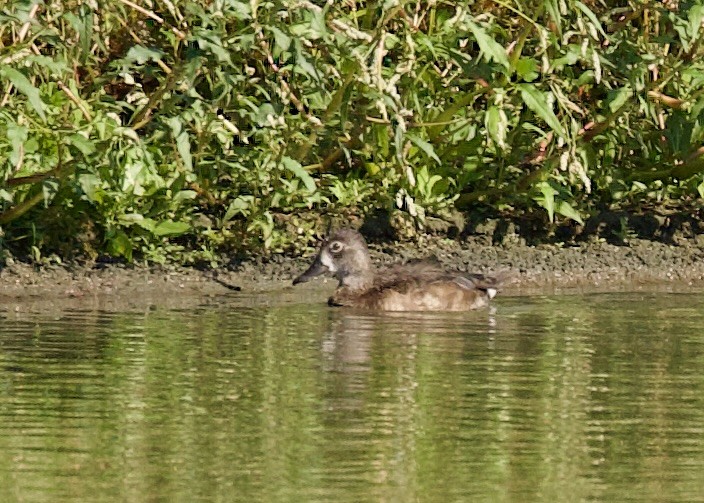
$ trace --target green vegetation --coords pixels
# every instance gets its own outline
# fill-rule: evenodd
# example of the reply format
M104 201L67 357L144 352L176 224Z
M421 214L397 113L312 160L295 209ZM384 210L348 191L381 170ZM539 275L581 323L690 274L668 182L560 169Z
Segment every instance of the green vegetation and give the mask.
M540 214L545 221L568 220L579 223L599 209L650 201L704 197L704 50L702 42L704 3L682 1L502 0L466 2L402 0L371 1L101 0L8 0L0 10L0 152L2 249L38 257L52 252L64 257L109 255L151 261L217 260L222 252L278 252L306 242L329 215L348 217L382 209L391 213L397 225L421 229L427 216L442 216L453 210Z

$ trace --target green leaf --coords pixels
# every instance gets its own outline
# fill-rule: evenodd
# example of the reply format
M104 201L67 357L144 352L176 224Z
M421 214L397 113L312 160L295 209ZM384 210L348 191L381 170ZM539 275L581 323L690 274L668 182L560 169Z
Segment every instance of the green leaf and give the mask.
M560 136L565 137L566 135L564 130L558 119L548 104L546 95L540 91L532 84L518 84L516 87L520 90L523 101L527 106L550 126L552 130Z
M235 19L244 20L250 20L252 16L252 5L256 9L257 5L255 2L241 1L232 1L232 0L224 4L228 6L228 14L232 14Z
M183 234L188 231L191 227L189 223L183 222L175 222L171 220L166 220L159 223L156 227L153 232L157 236L175 236Z
M85 64L90 54L94 23L93 12L88 6L84 4L78 10L80 17L72 12L65 13L64 17L78 34L81 48L80 59L81 63Z
M539 77L538 68L538 64L535 59L531 58L522 57L517 61L516 66L516 72L521 79L527 82L531 82L535 80Z
M675 110L669 116L666 121L665 137L666 135L671 151L679 153L685 157L691 149L693 142L692 138L694 125L687 114L681 110Z
M255 118L257 122L260 127L266 127L270 125L267 118L270 115L276 118L277 113L274 107L269 103L264 103L259 106L256 112Z
M584 222L581 216L570 204L563 200L557 202L555 206L555 212L566 217L571 219L577 222L582 225L584 225Z
M167 119L166 121L172 131L173 136L176 137L182 132L182 122L181 118L177 116L174 116Z
M236 215L240 214L246 216L252 211L254 197L250 195L240 195L233 200L230 204L223 218L223 221L226 222L232 219Z
M90 141L83 136L79 134L73 134L68 136L69 143L76 147L84 156L88 157L96 151L95 145Z
M27 152L26 145L29 131L27 127L19 125L13 121L6 125L6 136L12 147L12 151L10 155L10 161L13 166L18 164L24 152Z
M297 39L295 42L296 53L295 62L295 66L300 69L318 83L320 81L320 77L315 67L308 60L305 56L303 48L301 42Z
M562 70L566 66L570 66L574 65L581 60L581 47L577 45L573 44L567 46L562 49L566 51L563 57L559 58L552 61L552 68L558 70Z
M314 179L302 166L299 162L289 157L286 156L282 158L282 163L286 169L290 171L303 182L310 193L315 192L317 187Z
M146 220L143 215L139 213L126 213L118 216L118 220L121 225L129 227L135 224L140 225ZM152 230L148 227L144 227L146 230Z
M102 180L97 175L91 174L81 174L78 178L79 184L83 193L88 200L99 204L102 202L105 193L102 186Z
M549 218L550 222L554 222L555 202L555 196L558 192L547 182L541 182L536 184L536 188L538 188L542 194L542 197L535 198L536 202L547 211Z
M233 64L230 53L224 48L220 37L210 32L201 31L197 33L199 35L195 40L203 51L209 52L217 58L218 62L225 63L229 66L233 66Z
M131 242L128 236L122 230L115 230L108 233L107 239L108 243L107 244L108 252L114 256L124 256L128 261L132 261L132 254L133 250Z
M324 10L312 10L312 18L310 22L310 26L312 38L314 40L318 38L323 38L327 33L327 29L325 21L325 15Z
M434 196L433 190L436 186L440 188L442 187L436 184L442 181L442 177L436 174L431 176L426 165L416 172L417 180L417 191L427 200ZM442 191L438 191L439 194Z
M13 195L11 193L4 189L0 189L0 200L1 200L8 203L13 203L14 201Z
M602 35L606 39L608 39L606 32L602 28L601 24L594 13L584 4L578 0L576 0L574 3L576 7L584 13L589 19L594 26Z
M192 171L193 169L190 140L188 133L183 128L181 117L170 117L167 121L172 130L176 143L177 150L182 160L187 171Z
M281 50L285 51L288 50L291 44L292 40L289 36L279 29L273 26L272 25L269 29L273 32L276 46Z
M402 125L400 123L396 126L395 131L394 143L395 151L395 155L401 165L404 163L403 156L403 152L404 140L406 132Z
M56 60L50 57L42 55L32 55L27 57L25 61L41 66L44 69L48 69L52 76L58 78L62 78L61 75L68 71L72 71L69 62L71 60Z
M691 49L691 41L690 36L688 32L688 24L685 23L678 17L673 13L670 13L670 17L672 21L674 31L678 33L680 41L685 52L689 52Z
M609 91L607 95L607 100L610 111L613 113L615 112L623 106L633 94L633 91L630 86L626 85L626 86L616 89Z
M534 198L538 205L544 208L548 214L550 222L554 222L554 214L556 213L571 219L583 225L584 223L581 216L570 204L563 200L556 200L555 196L558 196L558 191L547 180L534 185L541 193L542 195Z
M179 203L181 202L195 199L197 196L197 192L193 190L179 190L173 197L172 202Z
M158 61L162 59L163 53L159 51L139 45L133 45L128 51L125 58L130 61L133 61L140 65L142 65L151 60L154 61Z
M150 232L154 233L157 223L154 219L150 218L145 218L140 215L135 215L141 217L141 218L134 220L134 224L141 228Z
M509 60L505 48L498 43L486 33L486 31L480 26L471 21L468 21L468 27L473 34L481 50L485 57L498 63L508 69L509 67Z
M506 143L508 120L506 115L500 107L494 105L488 108L485 118L485 126L490 137L499 148L504 149L507 147Z
M192 157L190 149L190 141L189 136L186 132L182 132L176 139L176 143L177 149L184 163L184 165L187 171L193 171Z
M48 207L50 202L51 202L58 192L59 186L59 182L55 179L47 179L42 182L42 187L44 202L45 207Z
M418 147L431 158L435 160L438 164L442 164L440 159L435 152L433 146L431 144L415 135L407 132L405 136L409 140Z
M557 30L558 35L561 37L562 35L562 17L560 13L559 7L558 0L544 0L544 6L546 11L552 19Z
M31 84L31 82L20 72L10 67L4 65L0 65L0 76L1 76L9 80L15 87L19 91L26 95L32 107L42 120L46 122L45 106L42 100L41 101L39 90Z
M693 40L697 38L702 27L702 22L704 18L704 5L700 4L695 4L690 8L688 13L689 29L691 36Z

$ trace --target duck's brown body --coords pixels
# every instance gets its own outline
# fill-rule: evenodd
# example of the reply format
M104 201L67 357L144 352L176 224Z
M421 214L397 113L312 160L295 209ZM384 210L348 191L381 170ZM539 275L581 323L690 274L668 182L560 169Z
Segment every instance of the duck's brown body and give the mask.
M316 259L307 271L294 280L294 284L307 281L313 277L330 271L339 281L338 289L329 300L330 306L342 306L381 311L464 311L484 307L497 292L498 281L494 278L478 274L450 274L443 271L434 263L421 262L374 271L364 238L356 231L344 229L337 232L324 243Z
M462 311L475 309L487 306L490 298L485 291L475 288L468 289L451 281L439 280L431 283L423 284L411 280L407 280L402 283L390 285L383 285L362 291L356 291L343 286L339 288L329 299L328 303L333 306L343 306L374 310L389 311Z

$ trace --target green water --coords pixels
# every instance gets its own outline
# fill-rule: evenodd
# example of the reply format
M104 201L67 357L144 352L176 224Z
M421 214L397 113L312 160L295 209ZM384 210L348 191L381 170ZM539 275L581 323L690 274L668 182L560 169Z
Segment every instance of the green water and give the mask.
M369 502L535 501L704 501L704 295L655 293L498 298L493 310L467 314L376 315L327 308L322 302L303 304L291 300L265 304L257 299L228 296L190 310L117 313L76 311L49 314L8 311L0 315L0 502L125 501Z

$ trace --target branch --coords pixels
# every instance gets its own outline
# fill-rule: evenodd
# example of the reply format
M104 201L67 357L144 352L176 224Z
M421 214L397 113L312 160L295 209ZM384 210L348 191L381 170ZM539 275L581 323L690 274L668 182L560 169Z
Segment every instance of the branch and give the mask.
M268 43L265 39L263 33L260 28L258 32L259 43L265 54L267 62L276 75L279 76L282 90L282 98L288 97L299 112L310 122L317 127L323 126L322 125L321 121L316 117L312 115L307 111L302 103L293 92L282 74L281 70L274 60Z
M57 81L57 86L67 95L70 100L76 104L76 105L81 111L84 117L88 122L92 122L92 117L90 113L83 103L79 100L65 84L61 80Z
M118 0L122 3L128 6L152 19L163 25L166 25L165 20L152 11L146 9L134 3L129 0ZM176 34L178 38L182 40L186 38L186 34L175 27L171 26L170 29Z
M15 206L0 214L0 225L6 224L22 216L33 207L43 200L44 196L43 192L39 191L30 198L26 199L16 206Z
M0 214L0 225L6 224L20 217L43 200L44 196L43 191L39 190L37 193L13 207ZM63 164L61 154L61 147L59 143L57 152L58 154L57 166L50 171L43 174L17 178L12 180L8 180L8 184L14 180L16 185L20 185L20 180L25 180L36 177L36 181L41 181L54 175L60 179L64 178L68 173L69 170ZM33 182L24 182L28 184Z
M666 95L658 91L651 90L647 92L647 96L671 108L676 109L681 109L683 105L683 100Z
M149 45L143 41L129 26L126 21L121 18L120 16L116 16L116 18L121 25L126 29L134 41L143 46ZM164 72L168 74L172 73L172 70L160 59L156 59L155 62L161 67Z
M146 105L137 112L131 122L132 126L131 127L136 131L147 125L153 118L152 113L166 92L172 89L181 75L181 71L175 71L167 75L166 79L162 85L150 96Z
M18 177L6 180L5 185L8 187L12 187L30 184L43 181L54 176L58 174L59 168L57 167L46 172L20 177Z

